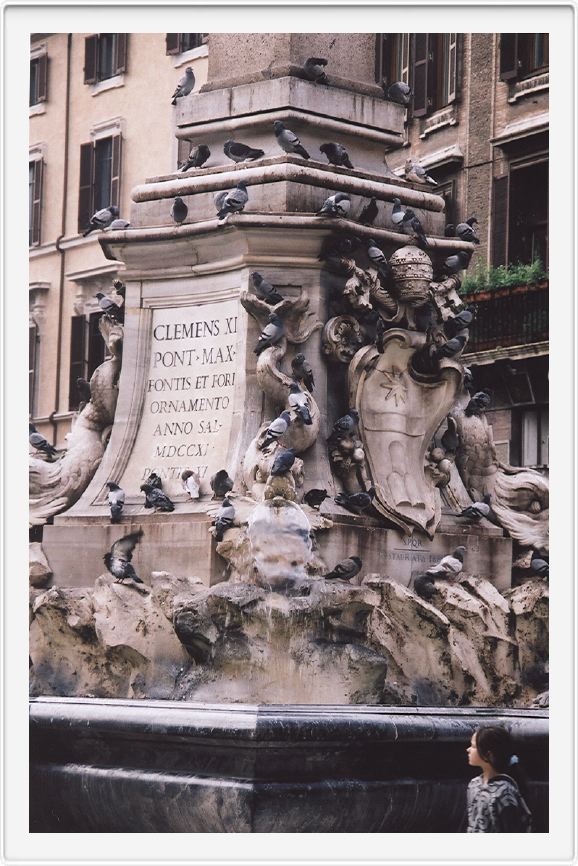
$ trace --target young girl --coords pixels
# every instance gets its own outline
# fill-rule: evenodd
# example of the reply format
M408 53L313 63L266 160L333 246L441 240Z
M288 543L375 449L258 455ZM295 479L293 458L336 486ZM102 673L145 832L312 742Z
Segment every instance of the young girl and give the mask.
M477 729L472 736L470 745L467 751L469 765L482 768L482 772L469 782L467 793L468 832L476 833L521 832L531 832L531 814L524 798L526 788L514 749L512 737L504 727L490 726Z

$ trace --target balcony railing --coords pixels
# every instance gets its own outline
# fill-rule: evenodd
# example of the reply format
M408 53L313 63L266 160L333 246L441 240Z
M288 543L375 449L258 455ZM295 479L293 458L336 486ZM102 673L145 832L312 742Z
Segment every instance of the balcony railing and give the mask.
M548 282L535 286L525 286L499 289L463 296L464 302L476 306L477 310L476 319L470 330L470 337L466 350L467 354L502 347L527 345L548 340Z

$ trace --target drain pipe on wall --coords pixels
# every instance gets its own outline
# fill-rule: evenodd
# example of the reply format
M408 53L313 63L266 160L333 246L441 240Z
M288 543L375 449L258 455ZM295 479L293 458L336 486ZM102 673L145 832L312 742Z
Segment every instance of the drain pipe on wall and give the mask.
M66 232L67 197L68 183L68 168L69 134L71 59L72 35L70 32L67 36L66 98L65 111L64 149L64 167L62 205L61 233L56 240L56 248L60 255L59 303L58 308L58 323L57 336L54 410L49 417L53 427L53 444L57 444L58 423L55 417L59 410L59 404L61 373L61 361L62 351L61 347L65 270L65 259L66 253L61 244Z

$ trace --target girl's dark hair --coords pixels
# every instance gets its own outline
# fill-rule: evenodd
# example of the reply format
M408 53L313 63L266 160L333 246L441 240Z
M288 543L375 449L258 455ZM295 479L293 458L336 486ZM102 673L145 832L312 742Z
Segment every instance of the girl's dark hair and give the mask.
M478 753L482 759L489 762L498 773L510 775L516 781L522 795L527 802L528 799L528 779L519 762L510 765L510 761L515 752L515 743L510 733L506 728L499 726L486 726L478 729L475 734L475 743Z

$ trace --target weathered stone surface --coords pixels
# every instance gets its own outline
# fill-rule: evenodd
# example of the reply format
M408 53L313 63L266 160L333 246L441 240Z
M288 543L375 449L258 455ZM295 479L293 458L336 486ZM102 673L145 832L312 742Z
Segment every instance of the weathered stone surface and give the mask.
M545 692L548 686L549 630L549 583L544 580L533 578L514 588L505 594L515 618L515 638L518 644L518 659L521 681L529 697L537 692ZM540 702L540 706L547 705L548 697L546 692L546 704Z
M38 587L44 587L49 583L52 577L52 571L42 549L41 543L37 542L29 542L29 581L31 586Z

